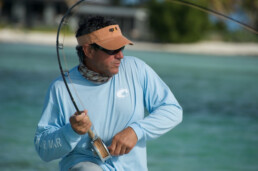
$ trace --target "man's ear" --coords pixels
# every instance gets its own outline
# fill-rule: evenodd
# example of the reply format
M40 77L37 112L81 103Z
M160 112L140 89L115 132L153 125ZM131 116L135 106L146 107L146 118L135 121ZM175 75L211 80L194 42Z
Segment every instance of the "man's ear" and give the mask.
M93 49L94 48L90 48L92 47L88 44L84 44L82 47L85 55L86 56L89 58L91 58L92 57Z

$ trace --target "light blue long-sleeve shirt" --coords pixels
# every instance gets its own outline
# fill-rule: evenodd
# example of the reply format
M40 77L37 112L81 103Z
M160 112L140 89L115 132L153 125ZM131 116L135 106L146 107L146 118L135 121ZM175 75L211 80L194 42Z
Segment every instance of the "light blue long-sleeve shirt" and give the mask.
M72 83L67 79L68 84L76 103L81 111L87 109L90 118L94 126L94 131L104 142L108 146L110 145L114 136L119 132L128 127L132 127L136 134L138 139L136 146L127 154L109 159L106 163L102 163L100 159L93 153L88 134L80 135L74 132L68 119L76 112L61 76L53 82L50 87L47 94L43 111L36 133L34 143L39 156L45 161L49 161L61 158L60 165L60 170L67 170L76 164L82 161L89 161L97 163L105 170L112 170L125 171L136 170L143 171L147 170L146 141L152 139L156 138L172 129L182 121L182 109L168 87L150 67L142 61L134 57L127 56L122 59L118 74L114 75L109 81L103 84L95 84L85 79L78 70L78 67L73 68L69 73ZM145 107L149 114L145 117Z

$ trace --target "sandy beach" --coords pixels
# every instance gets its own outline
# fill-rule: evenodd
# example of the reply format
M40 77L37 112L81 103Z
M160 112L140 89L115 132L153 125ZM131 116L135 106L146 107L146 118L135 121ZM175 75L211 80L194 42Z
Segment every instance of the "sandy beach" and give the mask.
M162 51L178 53L204 54L221 55L247 55L258 56L258 43L237 43L219 42L201 41L203 42L184 44L163 44L147 42L140 42L134 41L134 46L127 46L127 49L132 50L156 51ZM56 33L29 32L19 30L1 29L0 32L0 42L17 43L39 44L46 45L56 45ZM74 36L66 36L64 41L66 46L76 46L77 42ZM60 42L64 40L60 35Z

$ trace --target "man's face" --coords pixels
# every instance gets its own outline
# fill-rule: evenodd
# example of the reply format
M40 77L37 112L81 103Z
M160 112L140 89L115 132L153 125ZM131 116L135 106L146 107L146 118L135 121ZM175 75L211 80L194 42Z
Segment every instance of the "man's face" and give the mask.
M120 51L117 53L113 55L110 55L103 51L98 49L94 49L90 47L88 47L92 49L90 49L90 53L89 53L85 55L89 57L87 58L86 59L86 66L91 70L104 75L107 76L112 76L118 73L121 60L124 56L122 51Z

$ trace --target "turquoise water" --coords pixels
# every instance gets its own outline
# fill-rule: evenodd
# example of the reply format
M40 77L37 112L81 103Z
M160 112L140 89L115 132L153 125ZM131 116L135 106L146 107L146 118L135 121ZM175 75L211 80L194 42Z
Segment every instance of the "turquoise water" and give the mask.
M178 127L156 140L148 142L148 166L150 171L170 170L181 171L197 171L201 170L218 171L224 170L243 171L258 171L258 70L258 56L230 56L226 57L206 55L193 55L136 51L125 51L125 54L137 56L151 65L169 86L184 109L184 120ZM7 171L19 170L23 171L44 170L58 170L58 161L47 163L41 161L34 150L33 141L34 134L41 111L45 94L50 83L59 73L54 46L44 46L20 44L8 44L0 43L0 75L1 79L0 90L0 110L1 114L0 125L0 170ZM66 52L67 56L76 56L73 48L68 48Z

